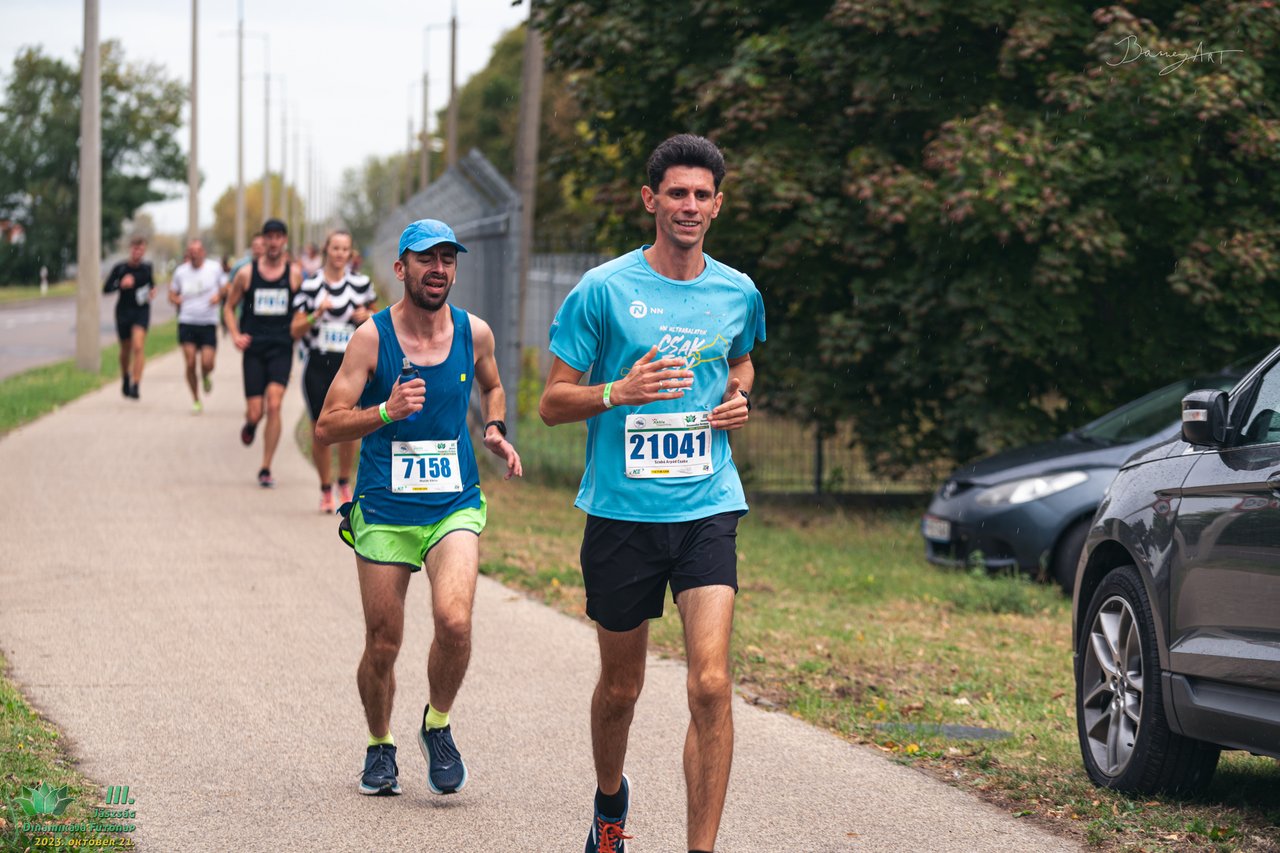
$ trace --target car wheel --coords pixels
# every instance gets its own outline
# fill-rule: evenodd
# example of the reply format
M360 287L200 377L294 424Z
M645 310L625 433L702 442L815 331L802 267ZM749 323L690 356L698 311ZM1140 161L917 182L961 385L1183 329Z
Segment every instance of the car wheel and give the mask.
M1069 597L1073 593L1077 567L1092 522L1092 518L1080 520L1067 529L1059 539L1052 557L1051 566L1053 577Z
M1182 736L1171 731L1164 713L1161 676L1152 609L1140 575L1134 566L1125 566L1108 573L1092 597L1079 639L1076 660L1076 706L1079 741L1087 773L1096 785L1137 794L1190 793L1206 785L1215 770L1221 748Z

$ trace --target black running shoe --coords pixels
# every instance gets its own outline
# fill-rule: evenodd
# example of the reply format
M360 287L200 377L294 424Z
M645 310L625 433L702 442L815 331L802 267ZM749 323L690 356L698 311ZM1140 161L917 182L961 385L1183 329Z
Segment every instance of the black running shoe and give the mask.
M243 445L247 446L251 445L254 439L256 431L256 424L246 422L243 426L240 433L240 439Z
M140 383L131 382L127 396L135 400L140 399Z
M262 468L258 474L258 484L263 488L271 488L275 486L275 482L269 470L270 469Z
M398 768L396 761L396 746L388 744L376 744L368 747L363 771L360 780L359 789L362 794L374 796L400 795L401 791L397 778Z
M131 382L129 376L124 376L122 379L122 395L127 398L131 396Z
M420 748L429 765L428 785L432 792L438 794L450 794L461 790L466 784L468 777L467 769L452 738L450 726L446 725L442 728L425 729L425 720L420 726L418 737Z

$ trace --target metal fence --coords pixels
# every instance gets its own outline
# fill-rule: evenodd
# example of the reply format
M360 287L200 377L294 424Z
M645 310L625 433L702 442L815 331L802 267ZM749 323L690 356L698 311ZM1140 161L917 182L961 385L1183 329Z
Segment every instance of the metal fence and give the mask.
M863 451L854 444L849 424L839 425L833 434L820 436L814 426L778 413L756 410L749 428L731 435L734 457L746 488L755 494L820 495L824 496L887 495L912 499L936 485L933 472L920 472L912 476L887 478L870 472ZM524 347L536 347L542 379L549 367L548 330L557 309L585 271L608 260L608 256L589 253L533 254L530 263L526 315L522 330ZM580 456L570 454L570 464L580 465Z
M513 442L518 428L515 387L520 371L520 339L518 334L520 201L517 193L479 151L473 150L432 184L395 209L380 224L368 253L372 267L388 278L386 292L389 299L396 302L403 294L402 284L389 274L397 257L399 234L408 223L423 218L439 219L449 224L469 252L459 258L457 278L449 296L449 302L484 319L492 327L497 345L496 361L508 390L505 419Z

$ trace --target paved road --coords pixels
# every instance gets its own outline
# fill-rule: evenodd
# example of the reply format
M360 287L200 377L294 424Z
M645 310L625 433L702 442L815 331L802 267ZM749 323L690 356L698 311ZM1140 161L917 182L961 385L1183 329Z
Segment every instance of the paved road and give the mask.
M62 296L0 305L0 379L39 366L75 357L76 297ZM117 296L115 293L101 296L100 336L103 346L118 339L113 317ZM163 288L152 303L152 324L164 323L175 315L175 308L166 300Z
M316 487L309 466L286 438L275 468L280 487L265 492L254 485L259 450L239 446L238 359L224 348L215 390L204 416L190 416L177 353L158 359L149 369L148 392L140 402L124 400L112 385L0 440L0 506L8 554L0 565L0 645L30 699L62 729L86 773L100 785L130 785L138 845L148 851L581 851L592 792L587 706L597 665L591 628L482 578L477 597L473 665L453 715L455 734L472 772L468 788L452 797L431 796L413 734L425 697L425 656L429 641L428 586L414 578L392 728L401 745L401 798L366 798L356 793L366 730L353 679L363 634L351 555L336 537L334 520L315 513ZM720 853L862 851L1079 850L1078 846L919 773L790 718L735 701L737 740L734 770L719 848ZM652 657L631 743L628 771L634 783L631 853L684 850L681 748L687 717L682 664ZM296 422L302 406L295 386L286 398L286 423Z

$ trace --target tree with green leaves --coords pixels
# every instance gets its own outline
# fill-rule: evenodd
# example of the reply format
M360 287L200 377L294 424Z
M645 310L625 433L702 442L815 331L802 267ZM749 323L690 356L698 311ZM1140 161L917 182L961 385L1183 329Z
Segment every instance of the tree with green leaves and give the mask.
M617 249L644 239L644 219L635 191L648 151L673 131L702 132L722 145L730 164L725 207L708 241L711 253L754 276L770 310L769 344L760 350L760 395L774 408L826 425L846 419L882 471L935 459L959 459L1061 430L1167 381L1209 371L1274 342L1280 310L1280 229L1276 217L1280 182L1280 10L1275 2L1157 0L1095 7L1074 2L789 0L624 3L617 0L538 0L551 64L574 77L587 128L570 178L596 187L601 247Z
M43 264L55 281L74 258L78 219L78 185L81 76L79 68L43 53L39 47L24 49L16 58L0 104L0 218L18 222L25 231L25 242L0 248L0 281L31 278ZM186 181L186 159L176 139L188 93L184 84L169 78L158 65L128 62L118 41L101 44L102 242L107 246L119 236L123 225L142 205L169 197L157 184Z

